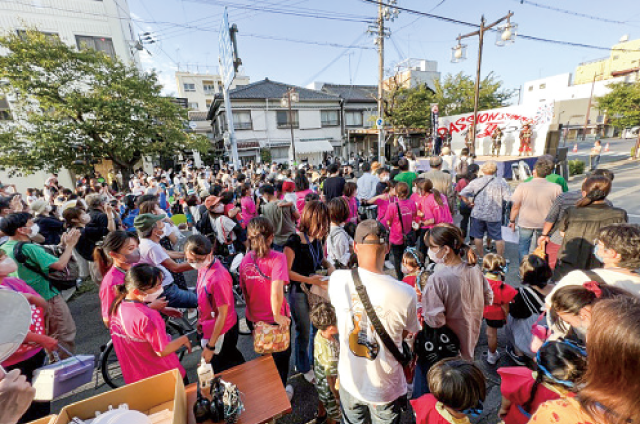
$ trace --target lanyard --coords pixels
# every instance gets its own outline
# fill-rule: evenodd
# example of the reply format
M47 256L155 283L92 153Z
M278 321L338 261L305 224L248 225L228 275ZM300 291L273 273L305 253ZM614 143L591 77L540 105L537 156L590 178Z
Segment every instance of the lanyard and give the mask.
M306 233L303 233L310 251L312 257L314 269L315 270L318 268L322 261L321 253L317 251L309 240L309 239Z
M197 284L199 285L205 281L207 276L207 275L212 268L216 261L215 255L211 263L207 269L203 274L203 276L199 283ZM205 292L206 290L206 286L202 286L205 287Z

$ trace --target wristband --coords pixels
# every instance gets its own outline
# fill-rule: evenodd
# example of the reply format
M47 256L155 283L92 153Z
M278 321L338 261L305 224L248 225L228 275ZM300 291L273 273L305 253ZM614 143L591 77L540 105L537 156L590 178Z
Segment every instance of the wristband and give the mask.
M210 351L215 351L215 346L211 346L207 343L206 345L205 343L205 348Z
M541 234L541 237L549 237L549 235L547 234Z
M511 220L508 222L512 223L515 223L515 220Z

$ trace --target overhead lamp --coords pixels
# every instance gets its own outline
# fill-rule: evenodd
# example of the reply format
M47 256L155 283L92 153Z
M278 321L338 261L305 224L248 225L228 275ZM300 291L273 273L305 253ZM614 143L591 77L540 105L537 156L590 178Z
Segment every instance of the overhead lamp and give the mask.
M508 45L514 43L517 36L518 24L512 23L508 20L506 24L497 27L496 38L496 46L503 46Z
M459 41L456 46L452 48L452 53L451 62L454 63L458 63L463 61L466 60L466 53L467 45L465 44L461 44Z

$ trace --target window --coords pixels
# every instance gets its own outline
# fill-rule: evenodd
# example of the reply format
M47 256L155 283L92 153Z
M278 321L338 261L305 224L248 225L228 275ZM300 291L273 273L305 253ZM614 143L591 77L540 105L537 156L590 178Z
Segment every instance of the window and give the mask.
M8 102L4 96L0 96L0 121L3 121L12 120L12 116L10 110L10 108Z
M206 104L206 107L209 108L210 108L210 107L212 103L212 99L207 99L205 100Z
M363 112L363 126L366 128L372 128L377 118L377 111L368 110Z
M619 59L619 55L614 55L613 58L613 60L615 60Z
M57 33L49 32L39 31L37 32L43 35L44 35L48 42L49 41L60 41L59 35ZM24 30L17 30L17 32L18 36L24 40L26 37L26 31Z
M346 112L345 115L345 120L346 126L362 126L363 124L363 116L361 111L356 111L358 112Z
M546 83L542 83L544 84L540 84L539 88L541 89L545 89L546 87Z
M215 93L215 86L213 82L214 81L203 81L203 88L205 95L214 95Z
M198 110L199 105L198 104L197 102L189 102L188 104L188 108L191 110Z
M239 130L243 130L252 129L252 124L250 111L235 111L233 113L234 129Z
M186 92L195 92L195 84L193 83L184 83L183 85L185 93Z
M339 114L337 110L324 110L326 111L321 111L321 124L323 127L328 126L335 126L339 125Z
M85 49L93 49L102 52L111 57L115 59L115 52L111 38L102 37L84 36L76 35L76 40L78 48L82 50Z
M528 89L528 91L533 91L533 86L529 86Z
M290 128L291 124L289 121L289 111L277 111L277 127L281 129L284 128ZM291 113L293 117L293 128L299 128L298 111L292 111Z

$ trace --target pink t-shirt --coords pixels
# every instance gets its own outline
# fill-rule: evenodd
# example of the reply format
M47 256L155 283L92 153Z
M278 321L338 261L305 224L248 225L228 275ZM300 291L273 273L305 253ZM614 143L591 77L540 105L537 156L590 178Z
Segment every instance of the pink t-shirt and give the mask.
M382 198L376 199L373 203L378 206L377 219L378 221L382 222L386 214L388 208L390 204L397 202L397 198L394 196L387 196L387 198Z
M245 312L247 320L254 322L264 321L269 323L273 323L274 319L271 306L271 285L273 281L284 281L286 285L289 281L288 266L286 256L282 253L271 250L265 258L257 258L253 251L249 252L243 259L239 267L240 281L245 297L247 304ZM280 313L284 316L289 316L289 306L285 297L282 304Z
M199 270L197 280L197 291L199 315L199 323L202 327L204 337L208 340L210 337L215 325L216 319L212 317L212 312L217 318L219 306L228 305L228 312L221 334L225 334L230 329L234 326L237 321L237 315L235 309L235 301L232 289L232 279L229 273L217 258L210 268L208 267Z
M300 212L304 209L305 203L305 199L306 195L313 192L310 188L305 190L301 191L295 193L297 198L296 203L296 207L299 212Z
M15 352L1 364L2 366L7 367L17 364L31 358L41 351L42 346L30 343L23 343L16 352ZM39 294L24 281L16 277L5 277L0 283L0 287L5 288L23 294L29 294L39 296ZM30 330L38 334L45 334L45 325L44 321L45 313L43 309L30 304L31 309L32 319Z
M387 210L384 219L382 220L383 224L390 229L390 244L399 245L403 244L403 234L406 235L412 230L412 222L417 218L417 209L415 204L411 199L398 200L399 207L402 215L402 225L400 222L398 215L398 207L395 205L390 205ZM402 230L404 227L404 234Z
M433 219L435 223L429 224L423 224L421 228L431 228L440 223L453 223L453 219L445 196L441 194L442 205L439 205L436 201L433 193L427 196L423 196L418 207L424 215L422 219L426 221L427 220Z
M183 377L187 374L180 362L176 353L161 357L157 354L163 351L172 338L167 334L165 324L159 312L150 308L142 302L123 301L116 312L110 319L110 331L114 346L120 365L125 383L129 384L174 369L178 369ZM125 323L124 328L121 321Z
M116 290L117 290L116 286L124 284L125 276L125 272L121 269L113 265L108 272L104 276L100 286L99 295L101 302L101 311L103 320L109 320L109 311L117 295Z
M246 196L241 198L241 210L243 221L241 226L245 229L249 221L253 218L258 216L255 203L251 197L252 196Z
M349 217L346 222L352 222L356 224L358 223L358 217L357 204L355 196L349 197L343 196L343 198L347 201L349 209Z

